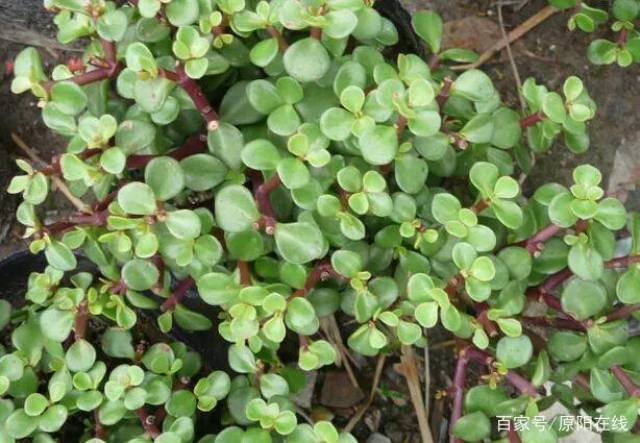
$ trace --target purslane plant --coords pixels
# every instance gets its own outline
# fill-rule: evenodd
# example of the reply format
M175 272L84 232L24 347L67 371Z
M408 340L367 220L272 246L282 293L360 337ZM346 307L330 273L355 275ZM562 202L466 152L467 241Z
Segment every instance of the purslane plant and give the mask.
M630 319L640 307L639 218L628 215L615 195L604 195L599 171L586 164L575 169L570 187L555 183L544 185L526 199L514 175L530 172L535 157L561 142L577 154L589 148L587 125L597 110L581 80L570 76L558 93L527 79L521 92L529 108L523 116L503 103L489 76L476 69L454 77L447 63L473 60L471 52L441 49L442 20L431 12L416 13L412 24L433 55L428 63L412 53L385 59L381 50L399 40L395 26L364 0L139 0L123 5L100 1L50 0L62 43L89 38L82 60L56 67L46 75L36 50L27 48L15 58L14 92L30 91L39 99L45 125L68 140L66 151L46 166L17 161L22 174L14 178L8 191L24 198L17 211L33 252L45 254L49 267L30 276L23 309L0 301L0 324L11 333L12 343L0 356L0 427L3 440L53 441L66 423L81 423L86 441L231 442L354 442L354 437L328 422L301 423L291 397L300 387L300 371L323 370L348 352L331 334L319 332L331 315L353 319L344 336L349 349L368 357L428 344L426 330L439 324L462 342L452 388L451 440L520 439L525 442L558 441L560 428L532 428L499 436L490 424L496 416L535 415L558 400L572 411L627 420L620 434L604 433L607 441L627 441L637 419L640 376L636 355L640 342L630 336ZM211 370L184 343L139 344L141 310L155 310L160 331L216 329L229 344L226 359L232 371ZM55 221L44 221L40 206L48 198L52 176L60 177L87 208ZM203 302L219 308L219 318L211 318L184 305L185 297L195 289ZM216 436L198 428L214 408L225 412ZM633 241L627 256L617 256L616 239L627 227ZM540 301L548 308L542 316L532 317L526 305ZM80 255L94 263L96 274L77 270ZM466 368L473 362L488 374L473 380ZM294 362L283 348L300 347ZM549 379L556 383L549 393L543 387Z
M578 29L587 33L592 33L607 24L617 37L614 41L603 38L596 39L591 42L587 50L588 60L597 65L607 65L615 63L622 67L626 67L636 63L640 62L640 34L637 28L637 20L640 13L640 2L636 0L616 0L609 2L610 10L602 9L602 4L597 2L590 2L583 0L548 0L551 5L560 9L570 11L570 15L567 25L571 31Z

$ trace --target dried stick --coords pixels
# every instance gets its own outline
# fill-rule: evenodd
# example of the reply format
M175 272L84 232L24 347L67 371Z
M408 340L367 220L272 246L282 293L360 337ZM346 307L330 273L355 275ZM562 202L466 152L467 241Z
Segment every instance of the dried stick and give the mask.
M366 401L366 402L361 405L356 413L352 416L347 424L344 428L344 432L350 432L361 419L368 408L369 408L373 401L381 378L382 371L385 365L386 357L384 354L379 354L374 375L373 383L370 392L369 396Z
M401 361L404 375L407 381L411 399L416 413L423 443L433 443L433 440L430 429L426 409L423 400L415 355L412 346L402 345Z
M523 113L526 109L526 105L521 92L522 90L522 83L518 68L512 53L511 45L508 38L505 28L502 9L503 5L500 1L497 6L499 23L503 39L507 42L506 49L514 78L516 82L517 88L518 97Z
M57 189L76 207L78 211L85 213L92 213L92 209L81 200L73 195L64 182L64 181L54 175L50 177ZM16 134L12 132L11 135L12 139L21 150L26 153L29 158L35 162L40 163L43 167L48 164Z
M339 351L339 359L338 366L342 363L353 386L360 389L359 384L351 366L350 360L352 360L352 358L344 344L334 315L330 315L320 319L320 326L327 337Z
M536 27L550 17L559 11L559 10L552 6L546 6L509 33L507 38L503 38L498 41L490 48L482 54L480 56L475 62L468 64L451 67L452 70L465 70L477 68L493 57L498 52L504 48L509 44L514 42Z

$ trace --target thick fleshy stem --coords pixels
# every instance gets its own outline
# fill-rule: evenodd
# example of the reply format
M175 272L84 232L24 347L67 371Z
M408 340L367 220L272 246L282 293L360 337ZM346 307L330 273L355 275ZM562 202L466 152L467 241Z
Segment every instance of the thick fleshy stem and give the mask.
M144 406L136 410L136 414L137 414L142 425L146 433L153 439L157 438L160 434L160 430L158 428L156 424L156 419L154 415L149 415Z
M87 300L83 300L78 306L76 313L75 319L74 330L74 338L76 341L84 338L85 337L88 320L90 315L89 313Z
M104 40L100 40L104 54L103 66L93 70L76 75L66 80L67 81L71 81L81 86L107 79L117 77L117 76L123 68L123 64L117 61L116 56L115 43ZM44 88L48 91L58 82L52 80L44 84Z
M443 85L436 99L441 111L444 106L448 100L450 91L453 84L453 80L449 77L445 77L443 81Z
M626 305L620 307L609 313L606 317L606 321L609 322L628 318L629 316L638 311L640 311L640 304L632 304Z
M254 193L254 197L262 216L261 220L258 223L260 227L264 227L266 233L272 236L275 232L276 218L269 197L271 193L281 184L281 181L278 174L276 173L268 180L258 186Z
M512 422L509 424L509 428L507 436L508 436L509 443L521 443L521 440L519 435L515 428L514 424Z
M619 31L619 34L617 42L620 47L624 47L626 44L628 40L628 34L629 36L628 29L624 27Z
M252 282L251 274L248 262L243 260L238 260L237 264L239 275L240 282L241 286L246 287L251 286Z
M200 113L205 122L208 131L214 131L218 129L219 125L219 117L217 112L210 103L197 82L189 77L186 73L182 64L178 61L174 72L163 69L159 71L159 75L176 82L191 98L196 108Z
M106 209L90 214L79 213L69 216L67 220L63 221L57 221L42 227L42 232L52 236L53 235L57 235L65 232L78 226L85 225L102 226L106 225L109 214ZM39 236L43 236L41 232Z
M525 129L534 125L542 121L545 117L543 113L541 112L537 112L521 119L520 121L520 125L522 129Z
M69 217L69 222L73 223L77 225L86 225L103 226L107 224L107 220L110 213L105 209L105 210L91 214L79 214Z
M189 290L194 287L195 281L190 275L188 277L179 282L175 289L172 293L163 303L160 308L161 312L173 311L186 295Z
M604 263L604 267L610 269L625 268L633 264L640 263L640 255L628 255L630 256L625 256L612 259Z
M276 27L272 26L270 26L267 30L271 36L277 40L278 46L280 52L283 53L288 49L289 45L285 38L284 37L281 31L279 31Z
M123 279L120 279L120 280L116 282L112 285L110 289L111 293L119 295L125 294L128 289L126 284Z
M322 28L318 27L312 27L310 30L310 37L315 39L320 40L322 37Z
M398 118L396 125L396 129L398 140L399 144L400 143L403 135L408 123L407 118L401 115Z
M571 330L583 332L587 330L586 325L576 320L571 319L567 318L558 318L536 317L522 317L521 319L522 321L531 325L565 330Z
M107 436L107 434L106 430L99 417L99 409L94 409L95 432L94 434L95 438L102 440L106 440Z
M444 290L450 298L455 297L458 288L465 282L464 277L460 274L458 274L449 279L446 286Z
M539 231L525 242L524 245L531 255L535 254L537 252L541 251L545 242L553 237L563 231L565 229L553 224L550 224L544 228Z
M441 60L440 56L437 54L432 54L432 55L429 60L428 65L430 69L430 70L434 70L438 68L440 66Z
M333 277L341 277L333 268L329 260L323 260L316 263L314 267L305 280L304 287L295 291L289 298L290 299L306 296L318 283L325 281Z
M470 208L475 214L479 214L490 206L488 201L485 199L480 199Z
M180 147L166 154L165 155L177 160L181 160L186 157L207 151L207 142L205 134L198 134L192 136ZM134 170L143 168L152 160L158 156L152 154L146 155L134 155L136 154L128 156L126 165L128 170Z
M488 314L489 306L485 303L477 303L477 309L478 313L476 319L483 328L489 337L495 337L499 335L499 332L495 322L489 319Z
M613 374L623 386L630 396L640 398L640 389L624 370L618 365L615 365L610 369Z

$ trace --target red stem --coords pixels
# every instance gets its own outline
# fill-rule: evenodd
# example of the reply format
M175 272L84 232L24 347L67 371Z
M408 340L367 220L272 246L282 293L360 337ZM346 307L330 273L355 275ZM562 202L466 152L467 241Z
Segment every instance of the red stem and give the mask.
M583 332L587 330L587 326L578 321L568 318L563 318L555 317L557 318L537 317L522 317L521 320L527 323L532 325L545 327L557 329L570 330L578 331Z
M97 407L94 411L95 431L95 438L103 440L106 440L107 436L106 430L100 420L98 411Z
M447 285L444 290L448 294L449 298L450 298L454 297L459 286L460 287L464 282L464 278L459 274L450 279L447 283Z
M640 311L640 304L631 304L622 306L611 312L606 316L606 321L609 322L618 320L625 319L635 312Z
M443 81L443 85L439 94L436 98L436 100L441 110L444 106L448 100L450 91L453 83L453 81L450 77L446 77Z
M404 132L407 126L408 121L407 120L404 116L400 115L398 118L396 126L398 128L396 129L397 133L398 141L400 142L402 138Z
M455 437L454 438L453 431L455 425L462 415L465 383L467 376L467 369L469 361L467 354L469 348L465 348L459 353L453 382L454 394L452 410L449 429L450 443L462 443L462 440Z
M540 286L540 290L544 293L550 294L558 287L570 278L574 274L567 268L552 275Z
M114 283L111 288L111 292L114 294L118 294L120 295L124 294L127 290L128 289L123 279L120 279L120 280Z
M475 214L479 214L490 206L487 200L483 199L482 199L477 202L470 208Z
M67 231L79 225L87 225L102 226L106 225L109 213L106 209L99 212L95 212L91 214L78 213L74 215L69 216L68 220L64 221L59 221L43 226L42 230L50 235L56 235Z
M544 114L541 112L537 112L521 119L520 121L520 125L522 129L525 129L536 124L540 122L544 119Z
M262 214L262 218L259 222L260 226L264 226L266 234L272 235L275 231L276 219L269 197L272 191L276 189L281 184L281 180L276 172L271 178L258 186L254 193L255 199L259 209Z
M240 284L244 287L251 286L252 283L251 274L249 267L248 262L242 260L238 260L237 263L239 274L240 280Z
M288 48L290 46L280 31L276 28L272 26L267 29L271 36L277 40L279 49L283 54Z
M618 45L622 47L625 45L626 45L628 38L628 31L627 29L623 27L620 31L619 33L618 40Z
M496 323L492 321L488 318L488 312L489 306L485 303L479 303L477 305L479 312L476 317L476 319L483 328L489 337L495 337L499 335L499 332Z
M160 70L159 74L164 77L175 82L190 96L196 108L200 113L205 122L208 131L215 131L219 126L219 117L216 110L214 109L196 81L188 77L182 64L177 63L175 73L164 69Z
M86 225L88 224L96 226L101 226L106 225L109 214L108 210L103 210L103 211L90 214L81 214L73 215L69 217L69 222L73 223L77 225Z
M620 268L624 268L629 266L632 264L640 263L640 255L636 255L632 256L627 256L615 258L604 263L605 267L609 269Z
M509 428L508 433L508 437L509 443L521 443L521 440L518 433L515 429L513 422L511 422Z
M110 204L114 201L117 196L118 192L124 185L129 183L129 180L120 180L116 187L116 189L111 192L102 200L95 203L93 207L94 212L100 212L106 210Z
M170 152L165 155L175 159L180 160L191 155L206 152L207 148L206 139L206 135L202 134L198 134L190 137L181 147ZM144 167L153 159L158 156L153 154L149 154L147 155L130 155L127 159L127 169L130 170L140 169Z
M195 281L190 275L188 277L179 282L175 289L169 298L164 301L160 308L161 312L173 311L175 308L182 300L190 289L194 287Z
M86 300L83 300L78 306L75 318L74 333L74 337L76 341L84 338L86 333L87 323L88 323L89 315L88 304Z
M116 54L115 43L104 40L101 40L101 44L104 52L104 67L73 76L65 81L71 81L81 86L91 83L111 78L115 78L123 68L122 63L118 62L116 58ZM49 81L44 84L44 88L48 91L55 85L56 81Z
M434 70L438 68L440 65L441 61L440 57L436 54L433 54L430 58L428 65L430 69L430 70Z
M154 415L149 415L144 406L136 410L136 414L137 414L144 429L147 434L153 439L157 438L160 434L160 430L158 428L155 423L156 421Z
M310 30L310 37L315 39L320 40L322 37L322 29L318 27L312 27Z
M635 397L640 397L640 387L638 387L624 370L618 365L614 365L611 369L611 371L618 380L623 386L630 396Z
M305 281L304 287L295 291L289 298L290 299L298 297L304 297L319 283L327 280L332 277L338 277L340 276L333 268L329 260L324 260L316 263L312 271L308 275Z
M539 231L525 242L525 246L529 253L533 255L537 252L542 250L545 242L564 230L562 228L554 224L550 224L544 228Z

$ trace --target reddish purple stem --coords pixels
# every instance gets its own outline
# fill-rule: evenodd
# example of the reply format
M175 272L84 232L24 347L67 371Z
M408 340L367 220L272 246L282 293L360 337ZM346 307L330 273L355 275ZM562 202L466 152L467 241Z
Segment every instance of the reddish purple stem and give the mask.
M275 232L276 218L269 197L271 193L281 184L281 180L276 172L271 178L258 186L254 193L255 199L262 216L260 223L264 227L267 234L271 235Z
M611 371L618 380L623 386L630 396L635 397L640 397L640 387L638 387L624 370L618 365L614 365L611 369Z
M179 282L175 289L169 298L167 298L160 308L161 312L173 311L176 307L183 299L186 295L189 290L195 285L195 281L190 275L188 277Z
M176 82L190 97L203 118L205 122L208 131L215 131L219 126L219 118L218 114L202 91L198 83L187 75L182 64L177 62L175 72L164 70L160 70L160 75L168 79Z
M462 440L455 437L453 431L455 425L462 415L464 395L465 383L467 376L467 370L469 361L468 352L472 349L470 346L465 348L459 353L453 382L454 392L452 411L449 430L450 443L462 443Z
M439 94L436 98L436 100L441 110L448 100L450 91L453 84L453 80L449 77L445 77L442 88Z
M640 310L640 304L632 304L628 305L624 305L609 313L606 317L607 322L618 320L625 319L634 313Z
M539 231L532 237L526 241L525 246L526 248L532 255L542 249L544 242L550 239L559 233L564 229L554 224L551 224Z
M136 410L136 414L137 414L142 425L146 433L153 439L157 438L160 434L160 431L157 426L155 417L153 415L149 415L144 406Z
M530 115L520 120L520 125L522 129L525 129L536 124L540 122L544 119L544 114L541 112L537 112L535 113Z
M570 318L563 318L555 317L557 318L535 317L522 317L521 320L527 323L532 325L552 328L556 329L571 330L583 332L587 329L585 325L578 321Z
M299 289L292 294L289 298L292 299L296 297L304 297L320 282L325 281L332 277L341 277L333 268L329 260L324 260L316 263L312 271L308 275L303 288Z

